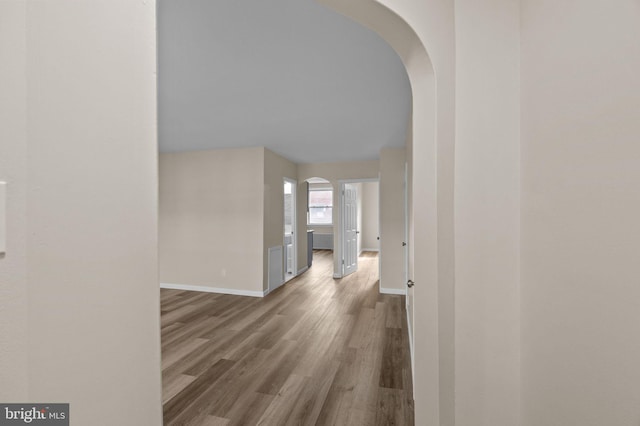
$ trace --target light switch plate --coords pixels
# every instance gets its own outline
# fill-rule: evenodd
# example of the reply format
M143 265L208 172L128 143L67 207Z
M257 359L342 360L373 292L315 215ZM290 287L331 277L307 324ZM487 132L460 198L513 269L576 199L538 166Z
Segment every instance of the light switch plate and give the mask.
M0 182L0 254L6 253L6 236L7 222L6 218L7 214L6 203L6 182Z

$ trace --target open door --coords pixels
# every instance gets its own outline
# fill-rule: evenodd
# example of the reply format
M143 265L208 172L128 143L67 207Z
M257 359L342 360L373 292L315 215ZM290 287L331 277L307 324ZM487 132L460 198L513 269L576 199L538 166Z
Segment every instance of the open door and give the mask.
M355 184L345 183L343 187L343 210L344 214L342 223L343 225L343 277L357 271L358 263L358 252L357 241L358 237L357 208L357 188Z
M284 178L284 231L283 241L284 251L284 278L285 282L295 277L297 273L297 260L296 237L296 203L297 181L292 179Z

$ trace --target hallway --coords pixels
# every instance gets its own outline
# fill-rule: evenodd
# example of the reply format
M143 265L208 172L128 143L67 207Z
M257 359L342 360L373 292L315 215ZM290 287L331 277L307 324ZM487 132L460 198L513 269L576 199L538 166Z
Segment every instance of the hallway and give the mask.
M263 299L229 295L171 290L161 290L162 354L164 425L413 425L413 399L404 296L378 294L378 255L372 251L361 254L358 272L339 280L332 279L332 251L315 251L313 267Z

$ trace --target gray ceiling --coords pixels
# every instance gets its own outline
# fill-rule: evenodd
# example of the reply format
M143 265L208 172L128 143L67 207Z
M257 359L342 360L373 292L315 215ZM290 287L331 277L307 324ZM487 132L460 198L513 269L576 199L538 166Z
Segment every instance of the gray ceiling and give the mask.
M405 69L398 56L377 34L310 0L158 0L159 84L159 132L160 150L164 152L221 148L264 146L298 163L365 160L378 158L380 147L404 146L411 105L411 91Z

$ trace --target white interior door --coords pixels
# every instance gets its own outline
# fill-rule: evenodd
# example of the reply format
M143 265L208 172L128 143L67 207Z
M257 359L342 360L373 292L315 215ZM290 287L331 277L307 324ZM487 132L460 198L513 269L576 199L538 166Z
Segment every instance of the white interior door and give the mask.
M357 242L358 236L357 225L357 187L353 184L345 183L343 193L343 266L343 277L357 271L358 263L358 251Z
M284 236L283 240L284 252L284 280L287 281L295 277L297 273L297 261L296 238L296 200L297 182L292 179L284 178Z

